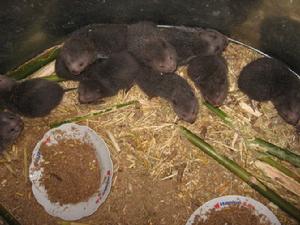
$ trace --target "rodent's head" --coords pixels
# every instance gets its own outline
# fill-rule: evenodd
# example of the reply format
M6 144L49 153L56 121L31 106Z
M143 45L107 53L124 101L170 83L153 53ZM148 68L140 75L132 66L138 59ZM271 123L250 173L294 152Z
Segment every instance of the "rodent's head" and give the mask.
M24 126L24 125L20 117L17 115L10 112L7 112L3 111L5 112L0 112L0 152L3 151L6 146L7 145L13 143L18 137L22 131Z
M6 92L11 90L16 83L16 80L13 79L3 75L0 75L0 93L2 92Z
M227 46L228 45L228 41L227 37L215 30L211 29L206 29L206 30L200 33L200 39L198 40L204 41L206 44L206 48L204 52L202 53L205 55L218 55L222 53Z
M223 76L220 74L207 78L209 79L202 87L201 92L204 99L211 104L216 107L218 107L222 105L226 98L228 93L228 83L227 76Z
M180 90L176 90L173 95L172 98L172 105L175 112L179 118L185 121L190 123L194 123L197 117L199 106L197 99L194 94L191 90L183 90L185 91Z
M274 99L272 101L280 116L288 123L294 126L295 126L296 129L300 131L300 94L299 89L292 89L285 93L285 94Z
M158 39L154 40L149 40L145 46L144 52L145 62L149 66L153 69L159 72L164 73L170 73L175 71L177 67L177 54L175 48L165 40L163 39Z
M85 81L81 81L78 88L78 99L81 104L89 104L98 102L103 96L103 94L101 88L97 82L98 81L90 80L83 80Z
M88 65L92 63L96 60L97 54L95 47L92 43L88 38L72 38L68 40L67 40L64 45L61 51L62 58L63 58L66 66L70 72L74 75L79 75Z

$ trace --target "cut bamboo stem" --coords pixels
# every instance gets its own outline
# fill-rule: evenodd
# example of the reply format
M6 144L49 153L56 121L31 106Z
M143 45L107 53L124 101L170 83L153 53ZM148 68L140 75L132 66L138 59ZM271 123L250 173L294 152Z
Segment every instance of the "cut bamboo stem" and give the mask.
M54 73L48 76L43 77L43 79L50 80L48 81L61 82L66 80L62 78L61 78L56 75L56 73Z
M0 202L0 214L5 220L9 225L21 225L15 217L11 214L10 213Z
M279 196L279 195L265 185L257 179L250 173L235 162L227 157L217 153L212 146L207 143L202 139L190 131L186 127L180 126L181 133L193 144L205 153L214 159L245 182L251 187L257 191L265 197L274 203L287 213L298 221L300 221L300 212L297 208L287 201Z
M259 138L255 138L255 140L250 143L256 145L257 145L266 149L266 152L280 159L287 161L293 165L297 167L300 167L300 156L294 153L287 149L282 148L275 145L264 140Z
M281 186L297 195L298 196L300 196L300 183L299 183L290 177L286 175L277 169L268 164L264 162L259 161L255 161L255 166L263 172L265 176L269 177L270 178L275 182L280 184Z
M291 170L284 166L280 163L272 158L272 156L266 153L261 152L257 157L257 159L266 163L280 171L286 175L292 178L298 182L300 183L300 176L299 176L295 173L291 171Z
M233 128L232 120L225 112L220 109L216 107L215 107L209 103L207 102L203 102L203 103L209 110L215 114L226 124Z
M55 59L59 53L60 45L51 48L45 51L39 55L27 62L17 68L6 73L6 75L17 80L20 80L25 78Z
M135 101L131 101L124 103L118 104L106 109L101 110L94 112L86 114L81 116L77 116L63 121L53 122L55 123L50 124L50 128L54 128L66 123L75 122L81 121L86 119L87 118L103 114L117 109L122 108L135 104L139 103L138 101L134 100Z

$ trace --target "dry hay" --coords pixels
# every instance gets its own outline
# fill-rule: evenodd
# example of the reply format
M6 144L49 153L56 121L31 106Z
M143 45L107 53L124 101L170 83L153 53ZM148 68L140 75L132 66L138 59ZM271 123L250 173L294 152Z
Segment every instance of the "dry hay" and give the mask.
M27 178L27 167L30 162L32 150L35 144L49 128L50 123L85 114L93 110L105 109L115 104L138 100L140 104L109 112L97 117L91 117L79 123L89 126L104 138L110 149L114 163L114 172L113 189L109 199L117 194L120 171L137 171L141 170L146 174L145 179L150 179L157 183L172 180L176 180L176 198L187 204L183 215L178 215L184 211L172 212L159 220L156 224L171 224L167 217L174 217L173 224L184 224L192 212L207 200L223 195L232 194L239 194L251 196L268 205L279 218L283 224L297 224L293 220L246 185L196 148L181 136L174 122L183 125L202 137L217 150L235 160L241 165L258 173L254 167L254 151L246 148L245 139L257 136L283 147L287 147L300 153L299 139L292 126L288 125L278 116L271 103L254 103L238 90L236 80L239 73L245 65L255 59L262 57L258 53L239 45L231 43L224 53L229 69L230 90L225 105L220 107L234 119L235 130L227 126L203 105L200 93L196 91L200 106L199 116L196 122L192 125L178 119L168 103L164 100L157 98L149 100L145 94L135 85L128 93L121 92L116 96L106 99L105 103L97 105L79 105L76 91L68 92L64 97L62 104L47 117L39 119L25 119L25 130L12 150L8 152L5 162L0 158L1 172L6 174L0 176L0 199L25 224L38 224L42 219L30 220L22 210L26 211L21 204L33 198ZM300 198L290 193L279 186L273 186L283 196L299 206ZM20 190L10 195L10 199L14 199L17 203L13 203L8 197L3 198L14 185L21 185L26 182L26 190ZM98 216L92 217L81 221L91 224L99 224ZM75 82L63 82L64 87L72 87L77 86ZM186 78L186 68L182 67L178 70L182 76ZM154 214L147 222L143 220L141 224L149 224L156 219ZM7 166L15 173L17 177L12 175ZM122 212L127 215L125 211L126 203ZM121 221L115 224L127 224ZM36 201L32 204L38 207ZM50 221L57 221L52 217ZM12 161L7 161L8 156ZM139 179L133 175L133 179ZM132 189L130 185L126 188ZM24 182L24 173L26 177Z

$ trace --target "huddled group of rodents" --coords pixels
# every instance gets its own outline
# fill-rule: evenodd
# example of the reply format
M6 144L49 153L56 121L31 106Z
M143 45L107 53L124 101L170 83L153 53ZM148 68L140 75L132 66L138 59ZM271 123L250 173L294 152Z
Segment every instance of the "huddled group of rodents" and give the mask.
M94 103L105 97L112 96L122 89L126 91L136 84L150 97L161 97L169 101L179 118L191 123L196 120L198 109L198 102L195 96L194 91L187 81L175 73L178 65L190 63L188 69L190 78L201 91L205 99L216 106L220 106L226 97L228 88L227 75L227 65L221 54L228 44L227 37L214 30L195 29L183 27L176 29L163 29L150 22L140 22L135 24L125 25L104 25L96 24L87 26L73 33L71 37L66 41L56 62L56 72L61 78L79 81L78 96L80 103Z
M187 65L188 76L199 90L205 100L215 106L222 105L228 93L227 64L222 54L228 43L227 38L219 32L209 29L180 27L174 28L159 28L151 22L140 22L135 24L125 25L110 24L112 25L95 24L86 26L74 32L65 42L56 60L55 69L57 75L66 80L74 80L79 82L78 91L78 101L83 104L100 102L103 98L115 95L121 90L127 91L136 83L149 98L158 97L164 98L169 102L180 119L192 123L196 120L199 106L193 89L185 79L175 73L178 65ZM0 80L0 104L11 111L0 112L0 152L15 141L23 129L23 122L18 114L28 117L41 117L50 113L60 102L65 91L61 86L54 82L41 79L35 79L19 82L1 75ZM261 58L249 64L242 70L238 82L239 88L252 99L259 101L272 101L280 116L287 122L300 129L300 95L299 90L300 80L285 66L277 60L269 58Z

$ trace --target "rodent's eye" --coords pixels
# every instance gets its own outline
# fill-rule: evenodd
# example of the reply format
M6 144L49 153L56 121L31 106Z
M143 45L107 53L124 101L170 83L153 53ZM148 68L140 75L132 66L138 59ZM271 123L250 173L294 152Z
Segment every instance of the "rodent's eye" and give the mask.
M17 128L16 127L12 127L8 129L8 133L11 135L15 133L17 130Z
M81 67L83 67L84 63L83 62L78 65Z
M178 104L177 100L173 100L173 104L176 105Z

